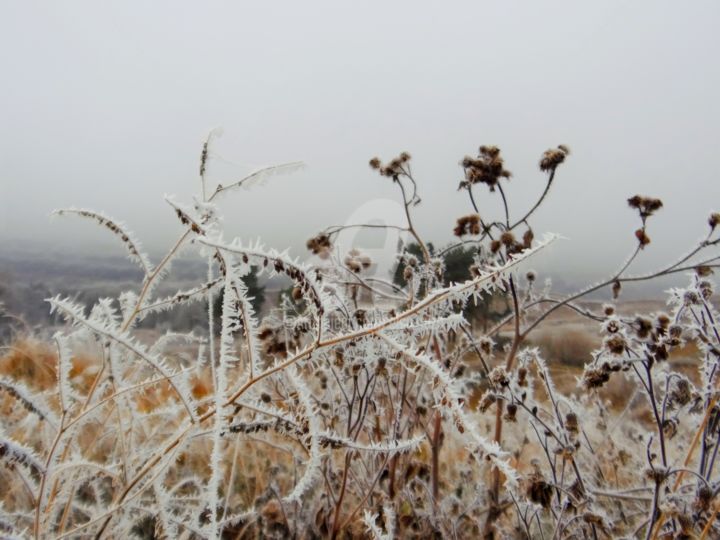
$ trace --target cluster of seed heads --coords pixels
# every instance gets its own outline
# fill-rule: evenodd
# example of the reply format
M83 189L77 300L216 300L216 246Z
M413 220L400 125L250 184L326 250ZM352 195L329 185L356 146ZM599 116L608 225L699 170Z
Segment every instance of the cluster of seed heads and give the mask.
M500 149L496 146L488 146L484 145L480 146L478 156L474 158L467 156L460 162L465 172L465 178L460 184L459 188L462 189L478 183L483 183L489 186L490 191L494 191L501 178L509 179L512 173L504 168L504 160L501 155Z
M356 249L353 249L349 251L344 260L345 266L355 273L360 273L364 269L369 268L372 264L370 257Z
M481 222L479 214L469 214L471 215L462 216L456 220L457 222L453 232L455 236L461 237L465 235L479 235L481 231Z
M534 234L531 229L527 229L523 234L522 240L518 241L512 231L505 231L500 235L499 239L495 239L490 242L490 249L491 253L496 254L504 247L506 256L510 256L514 254L520 253L524 250L532 247L532 243L534 239Z
M332 244L329 235L321 233L306 241L306 248L314 254L322 257L326 257L332 249Z
M628 205L632 208L638 210L643 225L635 231L635 236L638 241L640 250L650 243L650 239L646 231L646 221L648 217L652 215L664 205L660 199L644 196L636 195L628 199Z
M658 210L664 206L661 199L638 195L635 195L627 200L629 206L634 209L637 209L643 221L648 217L654 214Z
M410 161L411 157L408 152L402 152L400 155L385 164L377 157L373 157L369 162L369 166L373 169L378 171L382 176L389 177L397 180L400 175L407 174L406 164Z

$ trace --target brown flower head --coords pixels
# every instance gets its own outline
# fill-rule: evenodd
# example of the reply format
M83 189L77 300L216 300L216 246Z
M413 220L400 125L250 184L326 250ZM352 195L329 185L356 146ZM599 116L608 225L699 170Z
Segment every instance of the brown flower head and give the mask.
M534 239L534 234L532 230L531 229L527 229L523 235L523 248L528 249L532 247L532 243Z
M512 232L508 231L502 233L500 237L500 241L506 246L510 246L514 244L515 242L515 238Z
M639 247L642 248L650 243L650 239L646 232L644 227L635 231L635 235L639 243Z
M594 367L587 367L583 374L582 382L586 389L600 388L609 381L610 376L610 372L605 369Z
M544 152L539 164L541 171L546 172L554 172L557 167L564 162L566 158L570 153L569 148L565 145L559 145L557 148L549 149Z
M643 221L648 217L655 213L658 210L664 206L660 199L644 196L636 195L627 200L629 206L634 209L637 209Z
M310 239L306 242L306 246L312 253L320 256L324 258L328 256L332 246L330 238L327 234L321 233L316 236Z
M365 269L369 268L372 264L370 257L356 249L353 249L349 251L344 260L345 266L355 273L358 273Z
M535 473L530 478L526 490L526 497L532 502L546 508L550 507L554 491L552 485L546 482L539 473Z
M384 165L378 157L374 157L369 160L369 166L373 169L379 171L379 175L396 179L403 174L408 174L405 166L411 158L410 154L407 152L402 152L400 155L394 158Z
M453 231L455 236L461 237L467 234L473 235L477 235L481 233L480 218L479 214L471 214L469 215L463 216L457 219L457 224Z
M624 337L617 333L615 333L608 337L604 341L604 345L607 350L611 353L615 355L622 355L625 351L627 347L627 343Z
M465 178L460 187L468 187L473 184L482 183L488 185L491 191L495 190L500 178L510 178L511 173L504 168L504 161L501 155L499 147L493 146L486 146L484 145L479 148L479 155L475 158L467 156L460 162L465 171Z
M714 230L719 224L720 226L720 213L715 212L710 215L708 222L712 230Z

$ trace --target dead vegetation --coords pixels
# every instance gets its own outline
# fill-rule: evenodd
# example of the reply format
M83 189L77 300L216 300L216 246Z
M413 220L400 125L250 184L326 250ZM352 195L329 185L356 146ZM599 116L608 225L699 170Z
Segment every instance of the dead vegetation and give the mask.
M710 216L707 235L684 255L643 276L628 272L651 239L650 223L664 204L653 197L635 196L627 201L639 220L633 252L606 280L564 297L553 294L524 263L554 240L537 237L529 224L554 185L557 170L570 154L564 144L546 151L538 164L546 182L534 206L516 215L502 187L511 177L499 148L487 145L462 160L460 190L467 192L469 205L455 224L456 246L471 246L474 254L463 279L445 280L445 259L425 243L412 218L420 192L407 152L386 162L373 157L371 167L397 188L406 216L401 285L368 273L373 264L360 250L341 254L335 243L342 226L319 232L307 245L315 257L304 263L273 249L223 238L217 196L298 164L263 169L210 191L206 187L209 138L201 156L201 195L190 205L168 200L185 230L161 261L154 264L122 223L87 209L68 212L96 222L118 238L144 274L139 286L113 299L100 299L88 310L67 298L48 298L51 309L69 323L50 345L25 337L3 353L0 363L2 484L0 527L8 535L36 537L307 538L619 538L715 538L719 536L717 459L720 437L719 376L720 335L711 274L718 265L716 213ZM588 294L603 291L616 300L634 282L679 274L685 286L671 290L665 308L631 313L611 305L582 304ZM179 310L195 301L207 303L207 333L170 332L152 337L137 327L145 317L163 310ZM176 255L190 244L207 263L207 281L162 299L154 294ZM245 281L253 269L293 281L291 292L261 320L255 314ZM485 302L505 306L480 332L471 332L466 316L471 306ZM473 191L484 185L499 204L503 219L485 220ZM557 324L560 313L573 313L573 324ZM222 307L217 325L213 305L220 296Z

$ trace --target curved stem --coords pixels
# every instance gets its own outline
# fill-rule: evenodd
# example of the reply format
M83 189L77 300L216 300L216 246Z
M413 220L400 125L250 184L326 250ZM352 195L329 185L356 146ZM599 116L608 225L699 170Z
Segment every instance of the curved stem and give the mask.
M510 224L509 211L507 199L501 184L498 181L497 187L501 195L503 203L505 215L506 226L507 230L510 230Z
M544 190L540 197L533 207L521 218L509 227L510 231L527 220L537 209L542 203L546 197L549 192L551 186L555 176L556 169L553 169L550 174Z

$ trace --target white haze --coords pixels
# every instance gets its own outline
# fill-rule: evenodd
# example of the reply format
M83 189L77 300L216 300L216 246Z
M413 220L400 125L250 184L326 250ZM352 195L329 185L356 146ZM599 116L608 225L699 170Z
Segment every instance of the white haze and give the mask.
M648 231L653 240L639 264L640 269L676 256L706 231L707 214L720 208L720 121L719 4L715 2L337 2L186 2L4 1L0 26L2 130L0 134L0 249L48 250L61 256L109 250L116 244L92 224L47 218L52 209L73 205L99 209L129 223L155 255L177 235L180 227L162 195L173 194L185 201L199 191L198 164L201 141L212 127L222 126L225 134L216 141L209 174L213 182L227 183L258 166L300 159L308 164L306 170L224 199L227 232L302 254L304 241L327 225L343 223L368 200L398 198L391 184L366 166L370 157L390 158L403 150L410 151L423 203L415 212L420 234L441 245L450 239L455 218L471 210L465 195L456 191L462 173L457 161L481 144L499 144L514 175L507 189L515 215L527 209L541 192L544 178L536 166L542 150L564 142L574 151L559 173L550 198L533 222L536 234L550 230L568 238L551 247L540 266L599 276L610 272L633 247L636 217L624 200L637 192L662 198L666 206L651 222ZM480 188L479 205L484 216L498 215L499 201Z

